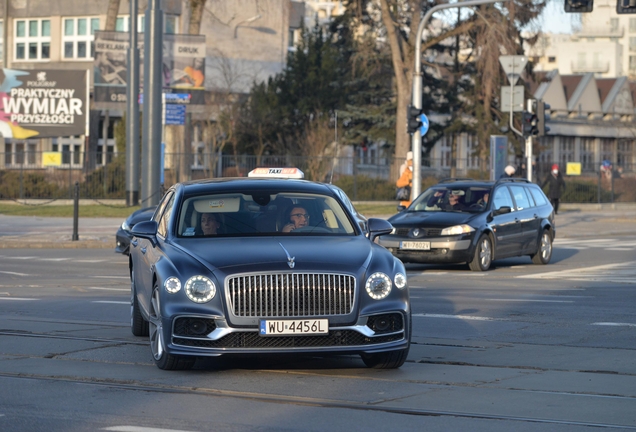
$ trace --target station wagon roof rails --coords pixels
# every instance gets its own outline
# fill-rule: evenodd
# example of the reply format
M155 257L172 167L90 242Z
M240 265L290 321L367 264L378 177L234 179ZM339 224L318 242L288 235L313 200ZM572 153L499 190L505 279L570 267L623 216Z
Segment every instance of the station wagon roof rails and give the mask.
M444 178L440 180L439 183L455 182L466 181L476 181L472 178Z
M528 179L522 178L501 178L496 181L495 184L506 182L514 182L531 183Z

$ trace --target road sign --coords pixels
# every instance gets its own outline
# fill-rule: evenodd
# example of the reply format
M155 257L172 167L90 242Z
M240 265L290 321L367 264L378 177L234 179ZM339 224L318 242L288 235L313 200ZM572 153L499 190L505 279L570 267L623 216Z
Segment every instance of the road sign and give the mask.
M517 82L528 61L528 58L524 56L500 56L499 59L501 65L509 80L511 86L514 86Z
M185 105L171 104L165 104L164 117L164 125L185 125L186 109Z
M421 136L424 136L427 132L429 128L429 121L426 115L425 114L421 114L419 117L421 122L422 122L422 127L421 125L420 130Z
M511 111L516 112L520 112L524 111L524 86L514 86L512 95L512 110L511 107L511 95L510 93L511 87L501 87L500 111L505 113Z
M167 104L189 104L191 99L191 94L187 93L182 94L180 93L163 93L164 102Z

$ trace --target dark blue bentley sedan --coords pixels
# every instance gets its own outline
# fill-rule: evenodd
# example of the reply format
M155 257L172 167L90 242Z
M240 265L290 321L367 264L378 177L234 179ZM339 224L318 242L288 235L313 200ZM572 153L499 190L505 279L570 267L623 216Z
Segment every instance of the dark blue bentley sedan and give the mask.
M410 345L411 313L406 275L402 262L373 240L394 228L385 220L369 218L366 236L348 208L329 185L301 180L302 173L294 168L255 170L248 178L218 179L176 184L165 194L151 220L134 225L129 260L131 284L131 329L135 336L149 336L152 356L160 369L188 369L198 357L232 354L292 353L339 354L359 354L367 367L398 368L406 361Z

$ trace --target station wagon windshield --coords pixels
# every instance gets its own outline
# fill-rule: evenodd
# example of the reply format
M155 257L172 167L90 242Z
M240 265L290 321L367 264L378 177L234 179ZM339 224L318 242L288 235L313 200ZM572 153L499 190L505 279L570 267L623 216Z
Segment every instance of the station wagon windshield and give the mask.
M491 188L485 187L463 186L461 187L451 184L449 185L432 187L426 190L423 194L419 196L409 208L408 211L423 212L467 212L472 213L481 212L487 209L490 201Z

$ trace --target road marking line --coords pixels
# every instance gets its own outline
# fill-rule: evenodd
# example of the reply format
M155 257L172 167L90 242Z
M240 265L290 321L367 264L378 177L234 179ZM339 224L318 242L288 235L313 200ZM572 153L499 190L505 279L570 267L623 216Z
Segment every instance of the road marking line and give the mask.
M130 292L130 288L124 288L126 289L120 288L115 288L97 287L88 287L85 289L94 290L98 290L117 291L121 291Z
M618 251L632 251L633 249L634 248L622 247L615 247L611 248L605 248L605 250Z
M6 258L10 259L25 260L29 259L33 259L37 258L32 256L28 256L26 257L6 257Z
M54 262L65 261L72 259L70 258L43 258L40 260L45 261L56 261Z
M515 278L538 279L568 277L586 277L595 275L594 271L614 269L618 267L632 267L636 262L625 262L589 267L579 268L568 270L556 271L537 274L523 275L515 276ZM610 277L612 275L602 275L606 278Z
M102 428L101 430L120 432L193 432L191 431L180 430L168 429L154 428L131 426L116 426L112 427Z
M98 303L115 304L123 304L130 305L130 301L92 301L92 303Z
M91 276L94 278L115 279L130 279L130 277L128 276Z
M630 323L622 323L604 322L596 322L598 323L593 323L590 325L603 326L619 326L636 327L636 324Z
M83 263L95 263L107 261L105 260L98 259L92 260L88 260L88 259L86 260L77 260L74 262Z
M520 299L484 299L487 300L491 301L510 302L532 302L551 303L574 303L574 301L558 300L546 300Z
M34 301L39 300L41 299L35 298L26 298L8 297L0 297L0 300L5 300L24 301Z
M496 318L490 317L470 316L466 315L459 315L437 314L412 314L412 316L417 317L431 318L454 319L466 320L487 321L507 321L507 319Z
M16 272L4 271L0 271L0 273L12 275L21 276L31 276L28 274L20 273Z

